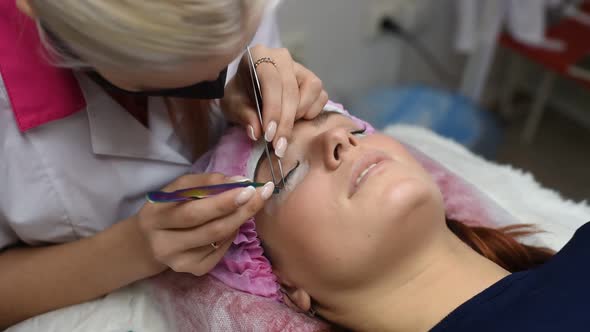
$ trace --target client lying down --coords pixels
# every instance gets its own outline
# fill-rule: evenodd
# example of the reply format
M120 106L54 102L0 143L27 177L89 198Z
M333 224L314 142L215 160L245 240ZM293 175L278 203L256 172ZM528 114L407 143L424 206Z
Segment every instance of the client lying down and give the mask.
M388 136L373 132L368 125L340 111L324 113L314 120L297 122L289 148L282 161L286 187L273 197L255 218L255 226L244 228L225 258L211 273L223 282L244 291L281 300L294 309L316 315L339 327L360 331L580 331L590 326L587 301L590 297L590 225L583 226L563 249L554 255L549 249L524 245L517 240L534 232L534 228L524 225L515 225L499 229L470 226L445 218L445 208L440 190L430 176L401 144ZM269 164L259 145L240 155L246 158L246 175L261 183L271 179ZM255 266L256 273L246 274L236 272L244 265ZM246 241L247 233L258 237L255 241ZM264 257L258 257L259 245L264 248ZM232 160L239 165L244 160Z

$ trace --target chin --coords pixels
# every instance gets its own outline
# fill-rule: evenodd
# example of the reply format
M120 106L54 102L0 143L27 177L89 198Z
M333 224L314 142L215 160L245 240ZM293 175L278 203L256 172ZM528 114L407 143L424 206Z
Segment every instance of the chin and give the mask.
M386 185L382 194L375 195L374 199L381 210L388 209L392 212L397 219L412 214L413 211L420 208L421 206L440 201L441 197L440 193L436 187L427 182L422 179L416 178L407 178L392 184Z

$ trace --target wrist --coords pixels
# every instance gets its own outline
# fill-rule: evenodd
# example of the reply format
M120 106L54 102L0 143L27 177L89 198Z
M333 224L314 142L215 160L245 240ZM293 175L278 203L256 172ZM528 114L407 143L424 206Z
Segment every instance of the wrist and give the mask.
M124 221L128 234L129 239L132 239L133 243L133 248L131 249L134 253L133 257L136 257L136 262L146 275L145 278L161 273L168 268L166 265L156 260L153 255L151 248L144 234L139 227L139 220L135 216Z
M167 269L167 266L155 260L152 253L148 242L139 227L138 220L133 216L114 225L108 230L114 234L118 255L117 259L121 261L122 267L129 273L128 277L131 281L135 281L145 279L160 273Z

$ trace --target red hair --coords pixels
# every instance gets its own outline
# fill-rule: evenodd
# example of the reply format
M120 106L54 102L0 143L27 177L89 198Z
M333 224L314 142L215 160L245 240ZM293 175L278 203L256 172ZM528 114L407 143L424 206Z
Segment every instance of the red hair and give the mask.
M540 232L533 225L523 224L512 225L500 228L491 228L479 226L470 226L448 218L446 222L449 229L460 239L478 253L510 272L517 272L533 268L546 262L553 256L555 252L549 248L532 246L520 243L518 239Z

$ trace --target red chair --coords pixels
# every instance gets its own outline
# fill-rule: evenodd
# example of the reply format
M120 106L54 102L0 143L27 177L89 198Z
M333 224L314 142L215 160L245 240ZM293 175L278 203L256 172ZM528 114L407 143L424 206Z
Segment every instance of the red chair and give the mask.
M590 56L590 26L573 19L567 18L548 28L547 37L565 42L565 49L561 51L553 51L532 47L516 41L507 34L503 34L500 39L500 45L541 66L545 69L539 86L536 92L532 106L524 127L521 138L526 143L532 142L555 83L556 77L563 77L577 81L584 88L590 89L590 80L583 79L578 76L572 74L572 66L585 57ZM510 114L510 102L517 79L515 72L518 72L518 61L517 57L512 57L511 63L508 67L509 72L502 99L502 113ZM585 12L590 13L590 4L587 0L581 8Z

